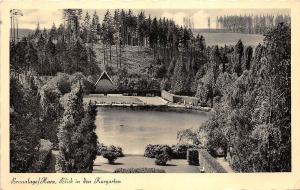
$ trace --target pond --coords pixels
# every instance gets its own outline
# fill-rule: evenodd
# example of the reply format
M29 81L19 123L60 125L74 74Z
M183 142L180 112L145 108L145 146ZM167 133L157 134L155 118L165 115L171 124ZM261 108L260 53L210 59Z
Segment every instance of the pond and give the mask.
M177 132L183 129L200 127L199 126L208 119L208 113L204 112L182 112L168 111L146 110L127 108L115 108L99 107L96 119L96 132L98 136L98 140L106 145L113 145L122 147L124 154L143 154L147 144L166 144L171 145L177 143Z

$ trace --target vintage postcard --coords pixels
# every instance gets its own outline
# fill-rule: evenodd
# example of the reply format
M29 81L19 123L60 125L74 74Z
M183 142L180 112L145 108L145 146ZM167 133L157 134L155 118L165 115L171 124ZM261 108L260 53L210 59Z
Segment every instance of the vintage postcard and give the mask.
M5 190L16 189L182 189L300 189L300 137L299 120L296 116L299 104L299 56L300 1L272 1L192 0L182 1L160 0L133 1L95 0L73 0L25 1L13 0L0 3L1 40L1 188Z

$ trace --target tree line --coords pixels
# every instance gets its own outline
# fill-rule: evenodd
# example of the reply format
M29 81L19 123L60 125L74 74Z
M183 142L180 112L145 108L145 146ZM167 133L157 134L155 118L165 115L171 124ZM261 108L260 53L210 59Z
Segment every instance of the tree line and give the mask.
M244 33L257 34L265 34L268 30L273 28L277 26L278 24L283 22L289 25L291 24L291 19L289 15L257 15L253 16L245 15L244 16L240 15L232 15L228 16L223 16L217 17L217 29L224 29L225 31L234 32Z

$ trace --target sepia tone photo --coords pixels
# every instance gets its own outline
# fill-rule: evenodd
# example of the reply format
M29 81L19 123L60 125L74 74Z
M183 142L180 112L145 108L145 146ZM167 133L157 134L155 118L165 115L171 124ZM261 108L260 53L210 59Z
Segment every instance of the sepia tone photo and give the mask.
M53 10L25 9L10 9L9 85L10 99L9 111L10 117L9 135L10 173L242 173L265 172L291 172L291 14L289 9L77 9L57 9Z

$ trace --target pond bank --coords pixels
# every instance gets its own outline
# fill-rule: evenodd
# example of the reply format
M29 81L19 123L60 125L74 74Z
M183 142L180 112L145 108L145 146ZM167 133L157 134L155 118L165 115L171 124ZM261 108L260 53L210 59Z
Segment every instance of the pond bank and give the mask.
M90 101L95 102L98 107L115 107L124 108L128 107L133 108L146 109L162 111L162 110L169 111L203 111L208 112L212 109L208 107L195 106L191 105L179 104L169 102L158 96L154 97L133 96L113 95L104 96L98 95L89 95L84 97L84 101L86 102Z

